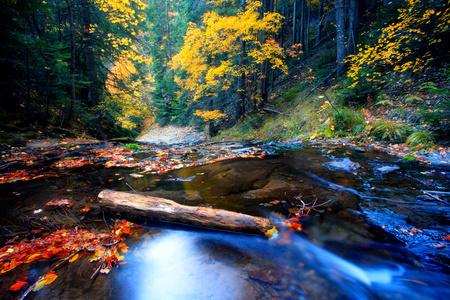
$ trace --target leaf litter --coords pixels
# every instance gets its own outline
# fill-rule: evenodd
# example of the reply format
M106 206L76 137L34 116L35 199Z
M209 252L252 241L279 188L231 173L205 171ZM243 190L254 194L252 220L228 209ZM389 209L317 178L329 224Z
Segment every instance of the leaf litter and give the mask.
M107 168L133 168L144 174L153 173L160 175L176 169L202 165L227 160L241 158L264 158L267 153L259 148L253 147L247 148L243 151L235 151L226 145L214 146L175 148L162 149L155 146L146 145L134 150L128 149L122 145L115 145L110 142L101 147L93 148L76 146L68 149L63 147L50 150L43 149L12 148L0 156L0 184L34 180L40 178L65 176L69 170L89 166L97 166ZM137 178L143 176L142 174L133 173L130 177Z
M126 253L128 248L125 243L125 236L137 236L138 226L126 220L116 220L113 229L108 233L93 232L85 229L78 229L77 227L70 229L61 229L51 232L45 232L39 237L29 240L25 238L19 241L15 239L8 241L6 246L0 248L0 274L6 273L14 269L22 264L28 264L43 259L57 258L58 262L45 274L41 276L33 283L27 281L27 277L18 278L15 283L10 288L11 291L18 291L28 286L19 299L23 299L26 295L32 291L36 291L57 279L56 270L66 263L71 263L85 255L92 255L90 262L97 262L97 268L90 278L94 279L99 273L108 274L113 268L118 267L120 263L124 258L120 253ZM42 231L36 231L37 234Z

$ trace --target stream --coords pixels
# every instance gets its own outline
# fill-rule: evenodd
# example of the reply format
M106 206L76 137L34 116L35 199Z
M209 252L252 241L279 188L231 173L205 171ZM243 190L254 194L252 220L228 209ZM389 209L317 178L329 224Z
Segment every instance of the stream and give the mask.
M96 196L103 188L171 199L186 205L207 206L269 218L277 227L279 235L272 239L258 236L141 220L131 220L143 226L137 237L127 238L128 252L123 253L125 263L107 275L101 274L94 280L90 278L97 266L86 256L57 270L58 279L38 291L28 294L27 299L406 299L450 299L450 167L408 162L374 149L363 150L340 143L321 143L293 141L282 143L207 143L196 145L163 146L145 145L136 150L125 150L125 145L109 143L3 151L0 175L9 174L0 188L1 247L10 238L8 229L24 220L53 218L64 223L78 219L92 227L100 229L107 220L128 217L119 215L103 215ZM49 259L22 265L0 276L0 299L15 299L21 293L8 291L16 278L23 276L36 279L50 268L55 261ZM286 209L310 202L308 216L302 219L302 231L293 231L283 223L287 218ZM74 202L71 215L45 209L46 202L67 198ZM78 213L86 204L93 207L86 215ZM26 170L22 178L13 176L21 170Z

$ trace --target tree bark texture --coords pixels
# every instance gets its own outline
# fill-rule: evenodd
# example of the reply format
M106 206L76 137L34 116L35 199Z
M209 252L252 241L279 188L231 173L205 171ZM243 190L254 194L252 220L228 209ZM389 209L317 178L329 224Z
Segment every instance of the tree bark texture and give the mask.
M76 60L75 59L75 46L74 29L73 6L71 0L66 0L69 18L70 45L71 61L70 65L71 85L71 98L69 110L67 117L66 124L70 125L74 116L76 100L75 77Z
M89 105L92 107L98 105L100 100L99 85L97 74L95 59L94 47L92 33L90 32L91 28L90 5L89 0L85 0L82 5L83 5L83 27L84 25L83 36L85 45L84 50L85 50L86 66L89 83Z
M337 75L338 77L343 74L344 70L345 50L345 13L344 0L335 0L336 16L336 31L337 35L336 39L337 43Z
M324 0L320 0L319 4L318 13L318 21L316 39L315 46L317 47L319 44L321 39L322 27L323 7L324 1Z
M188 206L179 204L174 201L166 199L154 197L109 190L102 190L98 196L100 200L100 207L106 211L117 212L131 217L146 218L157 221L170 222L178 223L215 229L254 234L269 235L274 231L274 225L267 219L234 212L206 207Z

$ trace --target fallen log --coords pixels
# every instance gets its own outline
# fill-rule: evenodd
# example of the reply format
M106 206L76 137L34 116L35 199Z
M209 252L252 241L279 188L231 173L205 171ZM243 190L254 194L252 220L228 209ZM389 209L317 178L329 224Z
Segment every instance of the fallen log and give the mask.
M157 221L171 222L223 230L246 233L265 235L271 237L276 231L274 226L268 219L219 209L215 209L207 207L189 206L179 204L174 201L166 199L154 197L109 190L103 190L98 195L101 208L107 211L113 212L117 212L134 217L146 218Z

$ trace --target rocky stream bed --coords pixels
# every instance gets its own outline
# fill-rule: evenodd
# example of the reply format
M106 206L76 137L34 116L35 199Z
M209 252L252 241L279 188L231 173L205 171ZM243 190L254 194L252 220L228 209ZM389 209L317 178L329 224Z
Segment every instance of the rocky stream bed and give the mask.
M125 144L88 141L81 143L62 141L34 141L25 148L4 150L1 155L0 192L2 245L18 243L24 231L28 241L39 237L38 232L30 235L30 231L40 229L45 232L51 229L47 224L83 227L93 231L108 230L110 220L128 217L103 213L96 197L101 190L108 189L172 199L181 204L214 207L269 218L277 227L279 234L273 239L142 220L132 220L143 226L139 233L125 241L128 250L121 254L125 263L107 275L102 274L90 279L98 265L86 255L56 270L57 277L55 281L27 297L38 299L122 299L126 296L131 299L413 299L444 299L450 297L450 208L449 204L450 181L448 165L422 162L408 162L374 147L362 147L341 141L291 141L275 143L250 142L246 143L230 142L198 143L197 137L182 145L177 142L186 141L179 137L165 143L143 144L137 149L127 149ZM27 263L0 275L0 293L3 299L17 298L22 291L9 291L9 287L20 277L27 276L31 282L58 263L50 258ZM48 209L45 204L62 199L70 200L73 205L69 208ZM87 206L91 207L88 212L81 211Z

